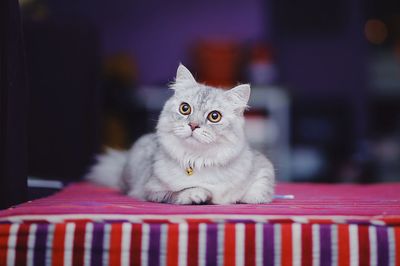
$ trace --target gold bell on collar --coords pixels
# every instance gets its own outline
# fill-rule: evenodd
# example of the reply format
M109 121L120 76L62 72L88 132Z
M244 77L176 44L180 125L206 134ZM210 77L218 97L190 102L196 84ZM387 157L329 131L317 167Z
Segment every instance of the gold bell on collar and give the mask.
M193 168L191 167L187 167L186 170L186 174L190 176L193 175Z

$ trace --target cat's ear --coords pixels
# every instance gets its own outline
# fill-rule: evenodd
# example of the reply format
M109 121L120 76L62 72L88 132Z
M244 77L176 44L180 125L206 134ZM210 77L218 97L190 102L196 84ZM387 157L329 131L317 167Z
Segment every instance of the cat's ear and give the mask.
M180 63L177 70L175 82L178 83L196 83L196 81L192 74L184 65Z
M247 108L247 104L249 100L250 94L251 89L249 84L241 84L225 92L225 94L228 100L235 106L243 110Z

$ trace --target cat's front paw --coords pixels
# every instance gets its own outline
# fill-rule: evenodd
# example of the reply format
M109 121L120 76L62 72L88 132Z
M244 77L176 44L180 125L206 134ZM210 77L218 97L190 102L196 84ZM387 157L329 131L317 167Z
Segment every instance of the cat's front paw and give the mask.
M212 195L210 191L206 189L198 187L191 187L193 188L188 188L181 191L177 194L173 202L173 203L178 204L198 204L207 203L211 201L211 197Z
M267 203L271 202L273 198L274 188L274 187L273 183L267 182L269 181L265 178L261 178L252 184L248 189L245 194L240 201L240 203L252 204Z

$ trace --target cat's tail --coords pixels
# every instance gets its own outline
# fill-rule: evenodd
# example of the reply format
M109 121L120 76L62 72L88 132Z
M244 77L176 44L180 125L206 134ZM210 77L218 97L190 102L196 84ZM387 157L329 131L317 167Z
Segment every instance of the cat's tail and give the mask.
M97 157L97 163L91 168L89 172L85 177L86 180L91 181L98 184L107 186L115 188L119 188L122 176L123 170L127 161L128 153L127 151L120 151L109 148L105 154L99 155Z

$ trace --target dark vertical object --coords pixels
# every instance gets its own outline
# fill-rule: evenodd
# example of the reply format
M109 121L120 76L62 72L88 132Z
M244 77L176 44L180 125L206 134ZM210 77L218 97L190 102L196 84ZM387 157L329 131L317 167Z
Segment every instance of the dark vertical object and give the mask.
M28 21L24 25L24 35L28 78L30 91L28 119L29 134L28 139L28 174L35 177L68 181L77 180L83 175L92 161L95 153L99 151L100 113L100 99L99 76L100 63L97 32L91 25L82 20L66 23L50 18L39 22Z
M2 209L21 202L25 200L26 194L26 120L27 90L24 55L19 6L17 0L2 0L0 3L0 111L0 209Z

